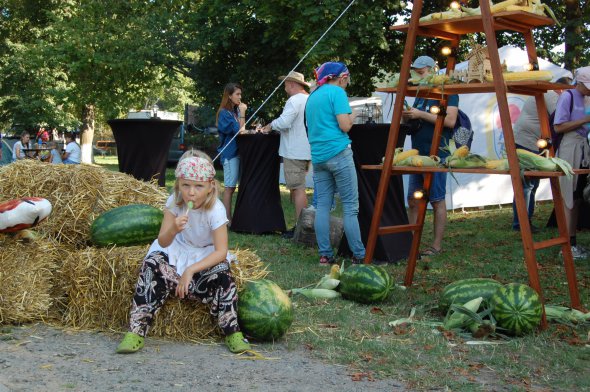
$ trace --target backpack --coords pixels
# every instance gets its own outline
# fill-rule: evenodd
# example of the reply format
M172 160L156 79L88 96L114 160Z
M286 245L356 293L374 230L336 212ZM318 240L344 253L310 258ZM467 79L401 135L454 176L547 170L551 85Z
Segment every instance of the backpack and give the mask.
M556 133L554 126L554 121L556 110L554 110L549 116L549 124L551 136L551 142L554 148L554 151L557 151L565 133ZM573 109L573 104L574 98L572 93L568 90L565 91L570 94L571 98L569 112L571 113Z
M466 145L470 150L473 140L474 132L472 128L471 122L469 118L466 113L459 109L458 111L456 124L453 130L452 137L455 143L456 148Z

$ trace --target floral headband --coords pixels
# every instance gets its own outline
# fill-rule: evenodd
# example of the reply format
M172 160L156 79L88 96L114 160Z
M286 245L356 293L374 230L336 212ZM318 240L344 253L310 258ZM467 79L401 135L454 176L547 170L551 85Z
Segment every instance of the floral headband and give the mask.
M180 178L200 182L204 182L213 180L215 176L215 170L212 164L206 159L199 157L189 157L180 161L175 171L176 178Z

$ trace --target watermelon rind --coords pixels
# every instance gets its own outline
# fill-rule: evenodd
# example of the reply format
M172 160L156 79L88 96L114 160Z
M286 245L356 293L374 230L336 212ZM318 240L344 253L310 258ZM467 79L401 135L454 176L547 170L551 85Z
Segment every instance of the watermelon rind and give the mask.
M291 325L294 317L292 304L290 299L284 291L275 283L267 279L247 282L239 293L238 306L238 319L240 327L245 334L257 340L264 341L273 341L283 336L287 331Z
M345 299L353 300L353 301L366 304L383 301L388 297L394 285L391 275L383 268L379 266L367 264L361 264L357 265L353 265L345 269L340 278L339 290Z
M98 216L91 225L90 236L91 243L100 247L115 245L122 246L140 245L150 243L157 238L163 218L163 213L160 209L144 204L133 204L115 208L107 211Z
M514 283L510 283L499 288L490 299L490 303L492 310L492 314L496 320L497 326L505 330L509 335L522 336L531 332L537 328L541 321L543 308L540 297L534 289L524 284Z
M490 297L495 293L498 288L502 287L502 283L490 278L469 278L452 282L443 289L439 301L439 309L444 313L446 313L452 304L462 305L476 298L480 297L484 298L484 302L489 301Z

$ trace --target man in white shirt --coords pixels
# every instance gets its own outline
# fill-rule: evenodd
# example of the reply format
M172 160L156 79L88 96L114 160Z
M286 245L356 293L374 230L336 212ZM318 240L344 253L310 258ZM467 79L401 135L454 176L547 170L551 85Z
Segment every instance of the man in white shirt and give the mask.
M291 193L291 198L295 205L296 220L307 205L307 197L305 192L306 184L305 179L311 158L311 151L304 122L304 113L307 100L309 95L305 88L309 88L309 83L305 82L304 77L301 73L292 71L286 76L279 77L285 80L284 84L285 90L289 97L281 115L263 128L262 132L266 133L275 130L280 132L280 140L279 155L283 157L284 172L287 187ZM292 238L294 229L292 229L284 233L285 238Z

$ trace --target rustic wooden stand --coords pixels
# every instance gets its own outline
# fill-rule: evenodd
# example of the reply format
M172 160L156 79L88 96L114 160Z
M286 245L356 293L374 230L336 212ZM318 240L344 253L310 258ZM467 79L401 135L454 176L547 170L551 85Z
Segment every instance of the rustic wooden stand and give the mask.
M552 19L523 11L511 11L491 14L489 0L480 1L481 16L426 22L419 22L423 0L414 0L410 25L394 26L390 29L407 33L398 87L380 89L379 91L396 93L393 116L383 165L362 166L368 170L381 170L381 176L367 245L365 263L372 261L377 236L408 231L413 232L413 240L408 260L404 282L407 287L412 284L423 228L428 200L423 199L418 202L418 215L416 223L396 226L379 226L386 197L387 185L392 174L423 173L425 194L429 193L433 173L448 170L443 168L391 167L398 138L404 98L410 96L439 99L442 110L435 123L433 139L430 154L437 155L443 127L447 96L453 94L486 93L495 92L497 99L510 170L506 171L483 169L467 169L453 168L454 172L510 175L515 197L516 208L520 224L525 261L529 277L529 285L543 298L536 259L536 250L561 245L572 308L582 309L577 286L576 276L565 218L564 205L560 190L559 178L563 173L530 171L525 172L525 176L548 178L551 186L559 235L555 238L534 243L528 217L506 93L514 93L535 96L541 127L542 138L550 138L549 120L543 96L547 90L564 89L564 85L540 81L528 81L508 82L504 81L495 33L499 30L508 30L523 33L530 63L537 64L536 50L531 30L535 27L554 24ZM457 84L431 89L408 86L409 73L417 35L443 39L449 41L452 48L457 48L462 35L481 31L485 32L494 83ZM454 70L456 62L453 51L447 62L447 73ZM546 320L543 316L542 326L546 327ZM580 174L589 170L575 170Z

